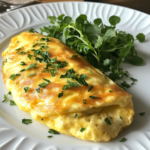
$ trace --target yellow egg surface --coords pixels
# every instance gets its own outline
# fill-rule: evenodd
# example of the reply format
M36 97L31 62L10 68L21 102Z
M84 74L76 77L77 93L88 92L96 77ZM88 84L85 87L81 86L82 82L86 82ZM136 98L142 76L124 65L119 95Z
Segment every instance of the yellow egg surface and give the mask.
M65 134L74 136L85 140L100 141L108 141L111 139L116 137L121 130L131 124L134 113L132 100L132 96L123 90L116 84L97 69L93 67L78 54L76 52L65 45L60 40L50 37L48 38L38 33L23 32L19 36L13 37L7 49L2 54L4 61L2 68L3 78L9 91L11 91L14 100L21 110L31 113L32 118L44 124L53 129Z

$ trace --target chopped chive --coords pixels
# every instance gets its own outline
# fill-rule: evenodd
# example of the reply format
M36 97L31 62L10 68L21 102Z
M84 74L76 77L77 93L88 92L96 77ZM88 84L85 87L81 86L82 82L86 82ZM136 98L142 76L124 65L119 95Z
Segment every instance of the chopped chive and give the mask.
M92 90L94 87L95 86L90 86L88 90L88 92Z
M46 87L49 83L48 82L44 82L38 85L38 86L42 88Z
M75 113L74 118L77 118L78 114L76 114Z
M76 57L78 57L78 55L72 55L71 58L72 59Z
M48 138L52 138L54 136L47 136Z
M145 112L142 112L138 114L141 116L145 115Z
M110 93L114 91L110 90L109 90Z
M28 87L24 87L24 91L27 92L31 89Z
M80 128L80 132L83 132L85 129L86 128Z
M27 77L32 76L37 74L34 73L32 73L27 76Z
M43 78L43 80L44 80L49 83L50 83L50 80Z
M91 99L101 99L101 97L89 96Z
M27 69L23 69L21 70L19 71L22 72L23 72Z
M62 92L58 94L58 98L62 97L63 95L63 90Z
M122 119L121 115L120 117L119 115L120 119Z
M33 122L32 121L31 119L30 119L22 119L22 123L27 125Z
M119 142L124 142L128 140L126 138L122 138Z
M23 61L21 61L20 64L20 65L24 66L22 65L26 65L27 64Z
M10 105L16 105L16 103L12 100L10 100Z
M36 89L37 93L40 93L40 87Z
M4 100L1 102L5 102L7 100L7 96L5 94L4 96Z
M59 132L54 130L55 129L49 129L49 131L48 132L52 134L61 134Z
M31 54L28 54L28 57L31 61L32 55Z
M93 74L89 67L88 68L89 72L93 75Z
M109 119L107 118L105 118L105 122L109 125L111 125L111 123Z

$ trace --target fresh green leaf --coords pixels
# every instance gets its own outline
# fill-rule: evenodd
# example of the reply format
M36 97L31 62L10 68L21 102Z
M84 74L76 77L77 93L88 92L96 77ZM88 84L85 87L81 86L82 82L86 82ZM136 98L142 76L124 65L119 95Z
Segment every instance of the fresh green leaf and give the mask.
M121 83L121 86L125 88L130 88L131 86L125 81Z
M76 82L70 82L68 79L67 82L68 83L70 84L64 85L62 89L64 90L68 89L72 87L79 87L79 84Z
M22 123L27 125L32 123L32 120L30 119L22 119Z
M86 128L80 128L80 132L83 132L85 129Z
M99 18L98 18L94 20L94 24L98 26L102 23L102 20Z
M110 64L110 60L109 59L105 59L103 63L104 66L108 66Z
M140 42L144 42L145 40L145 35L143 33L139 33L136 37L139 41Z
M32 28L28 30L30 31L28 32L33 33L39 33Z
M31 89L28 87L24 87L24 91L27 92Z
M16 105L16 103L12 100L10 100L10 105Z
M109 125L111 125L111 123L109 119L107 118L105 118L105 122Z
M124 142L128 140L126 138L122 138L119 142Z
M49 129L49 131L48 132L52 134L61 134L59 132L54 130L55 129Z
M116 26L116 24L117 24L121 21L120 17L114 15L109 18L109 23L114 26Z
M63 95L63 90L62 92L58 94L58 98L62 97Z
M95 86L90 86L88 90L88 92L92 90L94 87Z

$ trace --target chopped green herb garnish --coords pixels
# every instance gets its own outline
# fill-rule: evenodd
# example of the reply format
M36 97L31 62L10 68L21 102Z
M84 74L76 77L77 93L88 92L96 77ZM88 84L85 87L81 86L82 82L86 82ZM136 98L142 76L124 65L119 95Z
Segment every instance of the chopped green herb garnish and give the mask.
M56 72L56 69L50 69L49 72L50 72L52 77L54 77Z
M33 33L39 33L32 28L28 30L30 31L28 32Z
M119 115L120 119L122 119L121 115L120 117Z
M20 47L14 50L18 50L17 51L22 49L24 47Z
M114 91L110 90L109 90L110 93Z
M32 55L31 54L28 54L28 57L31 61Z
M105 118L105 122L109 125L111 125L111 123L109 119L107 118Z
M28 87L24 87L24 91L27 92L31 89Z
M132 81L131 85L133 85L136 81L137 83L137 79L131 78L130 78Z
M78 57L78 55L72 55L71 58L72 59L76 57Z
M11 91L9 91L7 95L11 95Z
M24 66L22 65L26 65L27 64L23 61L21 61L20 64L20 65Z
M80 128L80 132L83 132L85 129L86 128Z
M46 43L37 43L32 46L33 47L34 47L38 45L42 45Z
M20 76L20 74L13 74L9 77L11 80L15 80L16 76Z
M5 94L4 96L4 100L1 102L5 102L7 100L7 96Z
M75 113L74 118L77 118L78 114L76 114Z
M62 89L64 90L68 89L72 87L79 87L79 84L76 82L70 82L68 79L67 82L68 83L70 84L64 85Z
M111 115L109 118L112 119Z
M38 60L40 63L44 60L42 58L38 57L36 57L35 60Z
M49 83L50 83L50 80L43 78L43 80L44 80Z
M101 99L101 97L89 96L90 98L95 99Z
M83 104L86 104L86 101L88 100L84 99L83 100Z
M59 132L52 129L48 129L50 130L48 132L52 134L61 134Z
M57 61L57 57L56 57L52 59L51 58L51 63L55 63Z
M63 95L63 90L62 92L58 94L58 98L62 97Z
M22 52L17 52L17 54L25 54L29 52L20 51Z
M73 68L72 68L68 70L67 69L65 75L61 75L60 78L74 78L75 74L75 72Z
M22 72L23 72L27 69L23 69L21 70L19 71Z
M93 75L93 74L89 67L88 68L89 72Z
M38 86L42 88L46 87L49 83L48 82L44 82L38 85Z
M47 136L48 138L52 138L54 136Z
M22 119L22 123L27 125L33 122L32 121L31 119L30 119Z
M37 63L32 63L34 64L30 64L26 70L33 69L31 68L36 68L37 67Z
M36 89L37 93L40 93L40 88L38 88Z
M145 115L145 112L142 112L138 114L141 116Z
M10 105L16 105L16 103L12 100L10 100Z
M27 77L31 76L36 75L36 73L32 73L27 76Z
M51 40L48 38L41 38L40 41L44 41L49 42Z
M128 88L132 87L127 83L125 82L127 81L125 81L121 83L121 87Z
M126 138L122 138L119 142L124 142L128 140Z
M92 90L94 87L95 86L90 86L88 90L88 92Z

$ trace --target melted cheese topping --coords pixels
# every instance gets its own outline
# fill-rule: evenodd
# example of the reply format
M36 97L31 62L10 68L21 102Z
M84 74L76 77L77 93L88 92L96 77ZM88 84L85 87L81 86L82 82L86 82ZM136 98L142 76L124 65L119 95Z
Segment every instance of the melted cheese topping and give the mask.
M73 124L78 119L71 119L74 113L80 113L84 117L90 117L92 113L92 115L96 115L100 114L101 110L108 107L113 106L121 110L125 108L131 108L126 112L130 111L132 112L128 121L125 125L129 125L132 121L132 117L134 113L132 106L131 96L119 87L113 81L108 78L101 72L93 67L88 63L79 55L75 58L71 59L72 55L77 55L77 53L68 47L58 40L54 38L50 38L50 41L40 41L41 38L46 38L42 35L37 33L24 32L19 35L13 38L10 43L9 47L3 52L2 57L6 60L2 68L3 75L4 81L7 87L12 93L14 100L21 110L29 112L36 120L40 121L41 118L47 118L47 123L46 121L43 123L54 129L61 131L62 126L60 124L60 129L56 129L57 120L59 117L59 121L66 120L62 118L68 117L72 120ZM63 68L56 69L56 73L53 78L49 72L44 73L42 72L46 66L46 62L38 62L33 55L30 61L27 54L34 55L34 51L32 49L38 50L42 45L47 46L47 50L50 55L51 60L57 56L57 61L66 61L68 65ZM77 75L86 74L87 79L85 79L88 84L88 86L72 87L66 90L62 90L63 86L67 84L68 78L60 78L60 76L65 74L65 72L73 67ZM38 85L44 82L43 78L47 79L51 81L46 87L40 89L40 93L37 93L36 89L38 88ZM32 63L37 63L37 67L21 72L19 71L23 69L27 69L29 65L34 64ZM19 72L20 76L16 76L16 80L11 80L10 77L13 74L18 74ZM76 136L76 133L68 132L64 129L63 133ZM31 89L27 92L24 92L24 87L28 87ZM58 94L63 91L63 96L58 99ZM95 86L89 93L88 91L90 86ZM91 95L100 98L94 99L90 98ZM27 64L26 65L22 65L19 63L23 61ZM27 77L30 73L35 73L35 75ZM78 135L77 137L90 140L89 138L85 138ZM77 82L70 78L68 79L72 82ZM26 54L19 54L22 50ZM83 99L86 99L86 104L83 103ZM119 128L115 135L117 135L120 130ZM44 47L41 51L47 51ZM33 47L33 45L38 43L40 44ZM111 138L110 134L107 140ZM55 124L56 125L52 125L51 121ZM92 72L92 74L90 73L89 68ZM21 50L15 50L19 48ZM75 132L78 128L74 130Z

